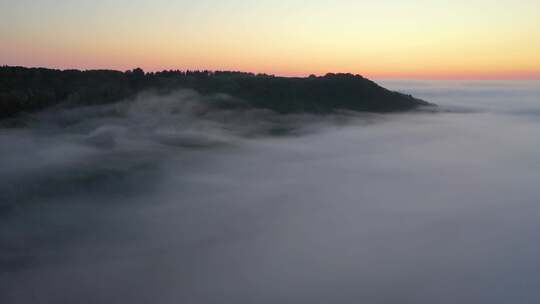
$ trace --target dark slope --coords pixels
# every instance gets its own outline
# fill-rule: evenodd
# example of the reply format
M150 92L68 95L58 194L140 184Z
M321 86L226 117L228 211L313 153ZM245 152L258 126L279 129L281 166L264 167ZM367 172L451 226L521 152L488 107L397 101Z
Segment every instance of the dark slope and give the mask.
M56 70L40 68L8 67L0 67L0 118L42 109L63 102L75 105L105 104L132 97L142 90L151 89L166 91L182 88L191 88L203 94L212 94L221 93L229 95L242 102L234 104L268 109L283 113L306 112L324 113L337 109L345 109L358 111L385 112L404 111L431 104L408 95L390 91L359 75L345 74L328 74L322 77L292 78L238 72L180 71L166 71L154 73L144 73L141 69L125 72L106 70L79 71L75 70ZM232 106L232 104L223 104L223 106Z

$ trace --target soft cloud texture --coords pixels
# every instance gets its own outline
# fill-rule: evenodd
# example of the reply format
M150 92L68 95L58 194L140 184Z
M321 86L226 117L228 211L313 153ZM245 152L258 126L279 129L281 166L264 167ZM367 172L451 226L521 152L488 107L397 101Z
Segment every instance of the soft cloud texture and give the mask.
M479 83L401 82L391 81L383 84L440 104L442 112L377 115L343 113L330 116L280 116L262 111L224 111L207 108L195 92L183 91L170 95L142 94L136 101L97 108L53 110L28 119L26 128L0 130L1 206L0 302L6 303L374 303L535 303L539 301L538 237L540 146L537 130L540 126L540 87L537 82L483 82Z

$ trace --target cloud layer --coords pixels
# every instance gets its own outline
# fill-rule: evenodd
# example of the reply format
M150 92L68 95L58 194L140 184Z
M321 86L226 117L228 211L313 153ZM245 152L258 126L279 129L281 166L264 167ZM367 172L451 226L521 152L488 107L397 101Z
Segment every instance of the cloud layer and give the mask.
M1 206L0 300L4 303L72 302L84 303L476 303L538 302L538 266L539 197L540 143L536 130L540 127L540 92L537 83L516 82L500 83L389 82L384 85L407 92L441 105L448 112L379 115L342 113L330 116L282 116L260 111L225 111L208 108L204 98L188 90L165 96L144 93L135 102L80 109L56 109L27 119L25 128L0 128Z

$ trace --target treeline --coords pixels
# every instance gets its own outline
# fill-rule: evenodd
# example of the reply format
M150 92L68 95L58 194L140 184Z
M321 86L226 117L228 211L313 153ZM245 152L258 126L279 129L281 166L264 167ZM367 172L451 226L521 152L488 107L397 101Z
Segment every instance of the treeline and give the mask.
M428 103L408 95L390 91L359 75L347 74L329 74L319 77L313 76L302 78L277 77L273 75L223 71L187 71L173 70L151 73L145 73L141 68L124 72L109 70L61 70L2 66L0 70L0 117L14 116L22 112L36 111L60 103L66 103L74 105L88 105L103 104L131 98L141 91L151 89L166 91L182 88L194 89L202 94L210 94L221 93L230 95L244 102L246 106L270 109L281 113L308 112L324 113L339 108L359 111L388 112L409 110Z

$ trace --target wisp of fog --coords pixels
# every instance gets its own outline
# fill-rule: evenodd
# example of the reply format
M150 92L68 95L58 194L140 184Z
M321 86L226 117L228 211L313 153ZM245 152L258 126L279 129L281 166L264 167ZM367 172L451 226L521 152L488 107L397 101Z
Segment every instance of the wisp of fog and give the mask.
M281 115L262 110L213 108L213 100L233 100L226 95L202 96L186 89L167 94L146 91L133 100L106 105L77 108L62 106L7 123L0 130L0 303L398 303L540 303L540 219L540 83L536 81L446 82L436 81L382 81L385 86L438 104L440 110L395 114L366 114L340 112L329 115Z

